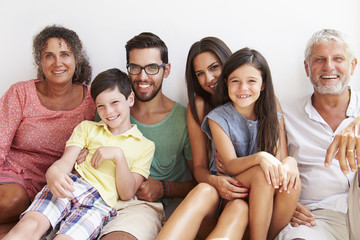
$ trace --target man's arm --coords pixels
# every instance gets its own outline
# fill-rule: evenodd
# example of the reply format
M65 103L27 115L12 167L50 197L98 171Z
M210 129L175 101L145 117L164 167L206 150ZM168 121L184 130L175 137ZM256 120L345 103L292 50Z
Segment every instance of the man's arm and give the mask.
M325 160L325 166L328 167L330 166L334 157L339 161L342 170L346 175L349 171L349 165L352 172L356 171L359 166L360 168L360 162L357 162L355 156L360 156L360 116L353 120L353 122L343 129L340 133L336 135L333 141L328 148Z
M195 187L196 183L194 180L190 181L181 182L160 181L150 177L142 183L137 191L136 196L140 199L152 202L156 201L164 197L175 198L185 198L188 193ZM193 162L189 160L188 162ZM164 182L164 186L163 183Z

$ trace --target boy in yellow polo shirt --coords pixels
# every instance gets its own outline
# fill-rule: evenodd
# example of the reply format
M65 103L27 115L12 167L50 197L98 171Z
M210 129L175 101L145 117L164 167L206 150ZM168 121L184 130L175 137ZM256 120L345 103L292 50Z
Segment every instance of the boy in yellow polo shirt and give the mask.
M8 234L4 239L25 239L29 236L39 239L49 230L61 222L57 236L66 239L92 239L96 237L104 224L122 208L124 201L128 202L133 200L136 192L141 183L149 176L149 171L155 148L154 143L143 136L136 126L130 123L130 108L134 102L134 94L131 89L131 84L126 74L117 69L110 69L99 74L91 84L91 94L96 104L98 113L101 118L101 122L84 121L76 127L67 143L63 156L50 167L46 174L47 184L24 213L20 221ZM75 164L76 159L83 147L88 148L89 152L84 162L80 164ZM74 164L78 174L71 174Z

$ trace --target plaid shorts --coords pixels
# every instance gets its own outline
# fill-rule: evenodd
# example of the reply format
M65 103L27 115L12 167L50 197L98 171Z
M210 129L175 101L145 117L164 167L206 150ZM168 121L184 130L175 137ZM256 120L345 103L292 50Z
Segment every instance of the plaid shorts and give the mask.
M73 186L75 190L72 194L74 195L74 199L62 198L55 198L47 186L46 186L36 195L35 199L26 211L22 215L30 211L36 211L46 215L53 229L60 221L60 230L55 234L65 234L75 239L92 239L96 238L102 228L110 219L112 217L117 215L117 211L105 203L97 190L81 178L74 174L70 174L71 179L75 182ZM50 233L51 229L47 232Z

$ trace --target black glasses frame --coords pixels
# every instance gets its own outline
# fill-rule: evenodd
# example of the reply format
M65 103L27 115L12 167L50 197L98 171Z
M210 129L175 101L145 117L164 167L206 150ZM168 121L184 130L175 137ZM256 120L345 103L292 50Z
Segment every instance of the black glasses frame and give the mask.
M159 73L160 68L164 68L165 70L166 63L163 63L159 65L155 64L149 64L143 67L135 64L127 64L126 66L127 70L130 75L139 75L142 71L143 69L147 75L155 75ZM155 73L148 73L146 69L146 68L150 66L156 66L158 69L159 70ZM140 68L140 72L137 74L132 73L129 71L129 67L133 67L131 66L135 66L139 68Z

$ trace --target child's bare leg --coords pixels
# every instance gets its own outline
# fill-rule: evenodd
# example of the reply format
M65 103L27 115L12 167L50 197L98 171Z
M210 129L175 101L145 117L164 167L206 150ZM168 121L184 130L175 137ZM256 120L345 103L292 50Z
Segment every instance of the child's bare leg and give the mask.
M291 189L290 193L288 193L284 191L280 193L279 191L276 191L274 203L274 208L268 235L268 239L270 240L274 239L281 230L289 223L294 212L298 201L301 189L301 185L300 183L295 191L295 189Z
M250 188L249 199L249 219L250 239L258 239L265 240L268 232L272 215L273 208L274 190L273 186L266 181L265 176L260 166L255 166L236 176L235 178L242 183L243 186Z
M208 239L219 238L237 239L241 240L243 236L248 223L248 204L244 200L240 199L236 199L227 203L222 213L221 214L216 226L212 233L208 237Z
M161 240L162 239L166 240L171 239L195 239L198 232L201 224L206 217L213 216L209 219L213 219L212 223L206 223L207 226L213 228L216 222L216 214L218 207L219 201L219 197L216 189L208 184L204 183L200 183L193 189L176 209L173 213L160 232L157 239Z
M3 239L3 240L18 239L39 239L43 236L42 235L46 233L50 226L50 223L47 217L41 213L35 211L31 211L27 213L26 213L16 225L9 232Z
M57 236L53 239L56 240L72 240L73 238L65 234L58 234L60 235L55 235Z

